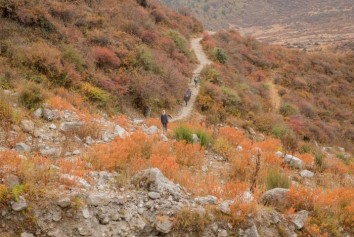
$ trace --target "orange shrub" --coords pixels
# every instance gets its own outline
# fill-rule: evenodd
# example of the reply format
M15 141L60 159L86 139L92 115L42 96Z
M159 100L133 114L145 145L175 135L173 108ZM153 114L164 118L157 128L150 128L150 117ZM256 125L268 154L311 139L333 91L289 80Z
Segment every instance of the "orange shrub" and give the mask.
M203 150L199 144L189 144L184 141L178 141L180 142L176 142L175 146L176 156L176 160L178 164L190 167L198 167L198 169L201 165L202 160L203 156Z
M51 107L55 109L62 110L75 110L75 109L69 102L62 98L58 96L56 96L51 98L50 98L48 102Z

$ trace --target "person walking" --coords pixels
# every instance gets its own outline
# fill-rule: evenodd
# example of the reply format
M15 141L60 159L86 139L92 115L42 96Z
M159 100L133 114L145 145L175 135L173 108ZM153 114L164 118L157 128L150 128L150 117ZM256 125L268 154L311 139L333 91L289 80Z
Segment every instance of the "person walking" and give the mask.
M199 80L199 76L197 76L199 75L195 76L194 81L196 89L197 88Z
M162 124L164 134L166 132L167 132L168 116L169 115L167 115L165 110L163 110L161 116L161 122Z

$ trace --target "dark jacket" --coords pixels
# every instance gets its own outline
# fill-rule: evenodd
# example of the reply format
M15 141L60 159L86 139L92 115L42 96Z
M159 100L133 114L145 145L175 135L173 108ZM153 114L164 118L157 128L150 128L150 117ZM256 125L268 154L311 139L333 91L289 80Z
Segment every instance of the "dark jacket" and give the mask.
M166 114L162 114L161 117L161 123L163 124L167 124L168 122L168 115Z

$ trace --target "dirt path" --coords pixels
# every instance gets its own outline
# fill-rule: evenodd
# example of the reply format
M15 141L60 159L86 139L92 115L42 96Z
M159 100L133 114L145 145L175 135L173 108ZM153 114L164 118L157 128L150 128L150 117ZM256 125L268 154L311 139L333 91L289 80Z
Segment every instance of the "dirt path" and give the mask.
M192 79L189 85L189 87L192 91L192 95L190 100L188 103L188 105L183 107L171 121L185 120L189 118L192 113L193 107L195 103L197 95L198 95L200 86L199 85L196 89L193 81ZM202 46L200 42L202 39L202 37L194 39L191 42L191 46L194 51L199 62L198 66L196 68L192 73L197 74L201 72L204 66L208 65L212 63L208 58L204 52L202 48Z

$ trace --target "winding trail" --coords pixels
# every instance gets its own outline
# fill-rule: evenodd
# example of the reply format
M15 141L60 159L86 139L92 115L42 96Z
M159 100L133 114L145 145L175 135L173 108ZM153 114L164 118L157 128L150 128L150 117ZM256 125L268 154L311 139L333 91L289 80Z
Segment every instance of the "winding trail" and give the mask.
M189 118L191 116L196 99L197 96L199 92L200 86L196 88L195 88L193 80L191 78L191 82L189 83L189 87L192 91L192 95L190 101L189 101L187 106L183 106L182 108L173 119L169 120L172 122L181 120L185 120ZM199 62L198 66L196 68L193 72L194 75L200 73L204 67L204 66L208 65L212 63L208 58L204 52L201 43L202 37L200 37L191 40L191 46Z

